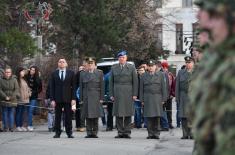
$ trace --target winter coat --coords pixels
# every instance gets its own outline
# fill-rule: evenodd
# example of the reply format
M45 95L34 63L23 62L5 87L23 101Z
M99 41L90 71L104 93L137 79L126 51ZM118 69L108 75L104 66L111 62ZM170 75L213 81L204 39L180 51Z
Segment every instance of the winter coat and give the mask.
M31 90L28 85L26 81L23 79L21 79L21 84L19 86L20 96L20 100L19 98L18 103L22 103L20 104L25 103L29 103L29 99L31 95Z
M16 78L15 77L11 77L8 79L7 80L4 76L1 80L0 78L0 101L2 102L0 102L2 106L8 106L8 107L12 106L16 106L17 104L17 99L21 98L20 97L19 86ZM10 101L6 101L6 97L9 97L10 99Z
M176 101L179 105L179 117L183 118L187 118L187 108L189 104L189 97L188 93L189 87L190 82L192 73L189 72L185 69L181 70L180 70L176 78L176 93L175 91L176 97Z
M120 117L133 116L134 114L134 105L133 96L137 96L138 94L138 79L135 67L133 65L126 63L122 69L119 63L112 66L111 70L110 81L110 90L109 88L110 96L114 97L113 111L113 115L116 116Z
M84 117L89 118L94 118L101 117L102 115L101 111L102 105L99 101L104 99L104 86L103 71L96 69L92 72L94 73L87 72L89 71L81 72L80 77L80 101L83 102L83 108L82 112Z
M29 75L26 77L26 80L30 88L32 93L30 97L30 100L34 100L38 98L38 94L42 91L42 83L40 78L38 77L33 77Z
M167 100L167 90L166 83L164 79L164 73L160 71L158 71L151 75L148 72L144 73L140 79L140 101L143 102L144 102L144 117L161 117L163 114L163 104L161 104Z

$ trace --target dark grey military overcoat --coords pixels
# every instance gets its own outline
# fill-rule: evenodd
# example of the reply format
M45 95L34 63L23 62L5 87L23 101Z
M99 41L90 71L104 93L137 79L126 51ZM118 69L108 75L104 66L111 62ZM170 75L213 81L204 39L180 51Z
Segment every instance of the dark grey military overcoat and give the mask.
M114 96L113 115L116 116L121 117L125 116L125 117L134 115L134 105L133 96L137 96L138 94L138 79L135 67L133 65L126 63L123 69L122 70L120 64L116 64L112 66L111 70L110 81L110 96Z
M177 76L176 79L176 88L175 92L176 96L176 101L179 105L179 117L183 118L187 118L187 108L189 105L189 97L188 95L189 85L192 73L189 72L185 69L183 69L179 71Z
M83 106L82 115L87 118L95 118L100 117L104 114L101 112L101 108L102 104L101 105L100 100L103 100L104 94L104 85L103 72L100 70L95 69L93 73L89 73L88 71L81 72L80 79L80 99L83 103Z
M166 82L164 77L164 73L160 71L157 71L159 72L155 72L153 75L149 75L151 74L147 72L140 78L140 97L139 97L141 102L144 102L144 117L161 117L163 114L163 107L162 102L165 102L167 99L167 91Z

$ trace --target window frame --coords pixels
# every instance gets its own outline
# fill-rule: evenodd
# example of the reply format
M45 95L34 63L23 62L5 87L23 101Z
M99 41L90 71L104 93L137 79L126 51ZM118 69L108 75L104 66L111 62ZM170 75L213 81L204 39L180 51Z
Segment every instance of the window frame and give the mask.
M182 0L182 7L184 8L188 8L193 6L193 0Z

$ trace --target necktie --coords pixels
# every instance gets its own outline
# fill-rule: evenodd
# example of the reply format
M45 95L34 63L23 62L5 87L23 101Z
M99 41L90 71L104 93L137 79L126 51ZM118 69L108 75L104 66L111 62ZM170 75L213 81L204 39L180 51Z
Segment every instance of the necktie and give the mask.
M64 78L64 73L63 75L64 71L61 71L61 79L63 82Z

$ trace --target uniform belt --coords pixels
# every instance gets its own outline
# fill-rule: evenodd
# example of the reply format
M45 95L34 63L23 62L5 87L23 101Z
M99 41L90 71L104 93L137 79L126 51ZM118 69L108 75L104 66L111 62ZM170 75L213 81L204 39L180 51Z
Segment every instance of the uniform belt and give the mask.
M88 90L100 90L100 88L96 88L92 87L94 88L88 88Z
M144 93L155 94L161 94L161 92L157 92L148 90L144 90Z
M132 85L132 83L116 83L114 84L125 85Z
M86 87L91 88L100 88L100 84L98 85L89 85Z

